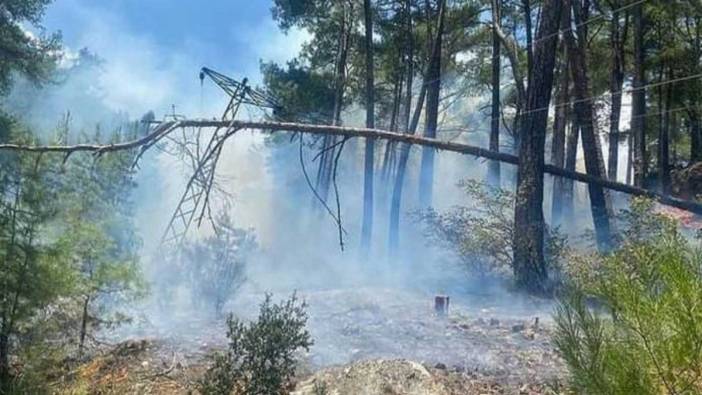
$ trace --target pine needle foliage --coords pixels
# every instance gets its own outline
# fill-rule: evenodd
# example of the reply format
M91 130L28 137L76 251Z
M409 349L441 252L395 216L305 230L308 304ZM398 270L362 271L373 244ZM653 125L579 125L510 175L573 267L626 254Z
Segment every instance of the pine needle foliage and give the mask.
M555 313L556 324L555 345L569 368L572 388L578 393L591 394L681 394L702 393L702 281L702 254L698 240L687 238L679 232L674 222L653 212L651 202L636 199L622 218L625 237L619 249L594 261L589 275L578 278L572 288L562 299Z

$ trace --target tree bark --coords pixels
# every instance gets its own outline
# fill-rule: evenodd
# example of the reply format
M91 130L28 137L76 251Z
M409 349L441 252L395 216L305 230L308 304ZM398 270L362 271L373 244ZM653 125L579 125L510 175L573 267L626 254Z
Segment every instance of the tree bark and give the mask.
M489 148L494 151L499 152L500 132L500 118L501 114L500 107L500 79L501 69L500 40L495 28L492 33L492 92L491 115L491 128L489 142ZM488 163L488 184L499 187L501 178L500 163L497 161L492 161ZM492 0L492 15L493 25L497 26L501 26L501 0Z
M571 121L571 126L570 131L567 137L566 146L565 170L575 172L576 169L578 146L580 135L580 129L573 119ZM564 220L572 221L574 217L574 182L570 179L563 179L562 182L563 186L562 211L561 219Z
M89 310L90 296L85 296L82 309L81 326L79 337L79 342L78 355L82 358L84 354L84 350L85 340L87 333L87 328L88 316Z
M634 159L633 163L634 173L634 184L639 187L643 186L647 171L646 132L645 134L646 124L645 118L646 114L646 93L643 87L646 83L645 76L645 50L644 46L645 32L645 26L643 5L640 3L634 6L632 11L634 24L634 71L633 82L631 133L633 134L634 146Z
M438 15L438 22L437 29L432 47L430 62L427 72L427 81L428 85L427 90L425 131L424 136L430 138L435 138L438 122L439 100L441 85L441 67L442 45L442 38L444 30L444 22L446 5L445 0L440 0ZM427 147L422 147L422 153L419 183L419 203L421 207L430 207L432 204L433 186L433 179L435 156L435 151Z
M533 58L533 32L531 15L532 13L531 0L522 0L523 11L525 24L526 42L527 64L527 83L529 84L532 78L533 66L534 59Z
M619 160L619 133L622 103L622 92L624 79L625 45L628 17L625 19L624 34L620 25L620 15L619 11L615 11L612 16L610 38L610 44L612 48L612 63L610 75L610 88L612 99L610 110L610 124L609 139L608 174L609 179L613 181L617 181L617 175Z
M363 255L367 254L370 244L372 234L373 214L373 192L374 170L375 142L373 138L366 138L365 143L364 180L363 209L363 215L361 237L361 248ZM373 30L371 0L364 0L365 38L366 62L366 128L374 128L375 123L374 116L374 70L373 47Z
M590 96L590 84L587 67L586 52L587 36L579 27L577 31L578 39L577 43L572 30L564 32L565 40L568 46L570 67L572 75L575 100L574 106L576 119L580 129L583 145L583 151L587 174L600 178L605 178L604 164L593 118L594 110ZM611 249L612 233L612 226L610 222L611 203L605 191L600 185L588 184L591 208L597 243L600 250L605 251ZM585 12L580 8L576 14L575 25L582 26L583 20L577 17ZM573 11L582 6L579 4L573 4ZM564 15L568 18L569 12L567 8ZM571 2L566 0L566 4Z
M542 14L537 36L539 44L534 52L533 77L527 91L527 106L521 120L518 177L515 205L515 224L513 245L514 263L514 272L517 286L530 292L539 293L546 291L548 277L546 263L544 257L544 237L545 227L543 215L543 185L545 132L548 119L548 111L537 111L550 105L557 41L557 34L560 23L561 0L544 0Z
M568 122L569 110L569 105L567 104L570 100L569 72L567 50L567 46L563 45L562 59L559 72L559 79L555 101L555 115L553 127L553 134L551 150L551 162L554 166L561 167L565 167L565 154L566 126ZM554 226L560 224L562 220L565 179L556 177L553 182L552 199L552 209L551 222Z

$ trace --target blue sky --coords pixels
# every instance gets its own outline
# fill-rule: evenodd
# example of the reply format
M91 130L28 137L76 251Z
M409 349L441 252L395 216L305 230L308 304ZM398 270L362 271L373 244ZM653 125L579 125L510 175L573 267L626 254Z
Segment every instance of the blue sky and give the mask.
M203 90L204 100L200 100L201 91L197 77L200 66L206 65L239 79L246 76L253 81L260 81L259 60L283 62L296 55L307 36L305 32L291 31L287 36L280 32L272 19L270 11L273 2L266 0L215 0L206 2L173 0L56 0L47 9L43 24L48 31L62 31L65 46L70 53L86 46L105 60L105 71L98 81L104 90L106 105L116 110L126 111L135 116L152 109L160 116L175 104L178 110L190 116L214 116L219 113L223 98L211 85Z

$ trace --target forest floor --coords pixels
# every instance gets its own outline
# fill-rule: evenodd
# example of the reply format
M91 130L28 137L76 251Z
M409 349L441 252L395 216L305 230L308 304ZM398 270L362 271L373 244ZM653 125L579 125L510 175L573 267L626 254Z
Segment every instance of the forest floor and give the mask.
M301 354L296 395L316 395L322 387L327 394L531 394L552 393L556 382L564 380L564 368L551 343L553 324L549 317L550 308L537 300L497 300L493 295L451 298L449 317L438 317L433 310L433 295L385 288L354 288L310 291L301 294L308 304L309 328L315 343L307 353ZM190 393L207 366L212 352L226 345L224 324L192 317L173 317L173 322L143 323L143 337L138 332L130 334L132 339L105 349L89 362L79 367L65 383L57 385L57 393ZM254 317L262 295L251 294L238 299L232 308L244 317Z

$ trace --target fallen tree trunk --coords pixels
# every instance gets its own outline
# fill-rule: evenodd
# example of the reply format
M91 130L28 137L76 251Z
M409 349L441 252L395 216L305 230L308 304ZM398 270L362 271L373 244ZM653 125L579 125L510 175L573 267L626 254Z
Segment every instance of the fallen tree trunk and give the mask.
M14 144L0 144L0 151L7 150L41 153L62 153L68 156L77 152L89 152L98 156L106 153L151 146L170 132L180 127L223 128L232 127L233 130L248 129L256 129L269 132L284 131L310 134L383 139L398 142L422 146L494 160L515 165L519 162L516 156L470 145L417 136L398 132L392 132L374 129L339 126L319 125L283 122L253 121L184 120L163 122L159 123L153 131L145 136L135 140L120 143L104 144L52 145L33 146ZM631 195L651 198L663 204L702 215L702 204L693 201L683 200L654 191L592 176L587 174L568 170L545 163L543 172L589 184L595 184L611 190Z

